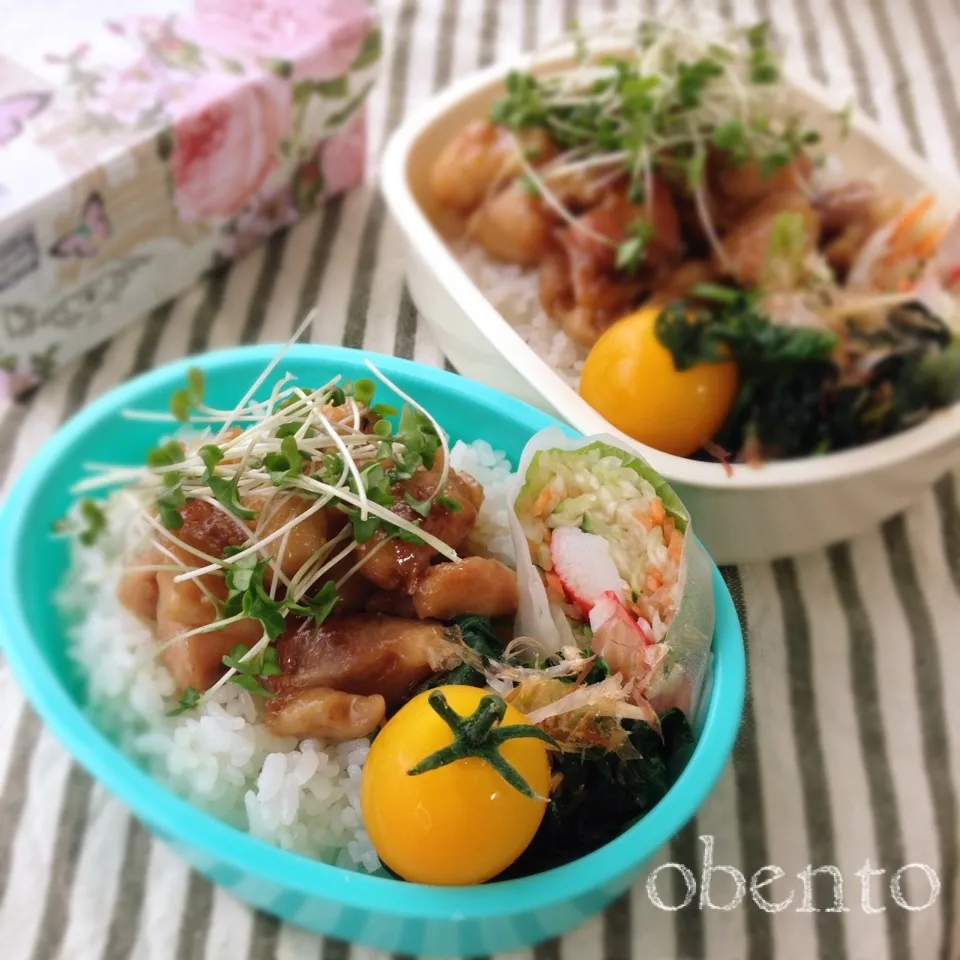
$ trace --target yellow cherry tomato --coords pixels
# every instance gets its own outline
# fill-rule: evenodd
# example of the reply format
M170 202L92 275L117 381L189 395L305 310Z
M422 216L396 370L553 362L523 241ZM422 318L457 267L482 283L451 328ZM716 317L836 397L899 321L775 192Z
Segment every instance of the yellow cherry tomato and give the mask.
M545 814L550 782L548 747L544 741L525 736L509 739L495 748L520 775L537 798L528 797L506 782L488 760L474 755L412 776L409 771L438 751L451 746L455 740L453 729L430 702L430 695L440 691L452 712L462 719L473 716L488 692L471 686L448 685L419 694L399 710L376 736L364 765L361 789L361 806L366 829L382 862L407 881L438 885L474 885L489 880L510 866L530 844ZM507 706L502 720L491 729L516 725L532 726L520 712L493 696L498 707Z
M580 393L584 400L615 426L629 436L656 449L679 456L690 456L717 434L732 407L738 388L737 368L733 362L700 364L682 372L676 370L671 353L655 338L654 323L662 307L650 305L618 321L600 336L586 359L580 380Z

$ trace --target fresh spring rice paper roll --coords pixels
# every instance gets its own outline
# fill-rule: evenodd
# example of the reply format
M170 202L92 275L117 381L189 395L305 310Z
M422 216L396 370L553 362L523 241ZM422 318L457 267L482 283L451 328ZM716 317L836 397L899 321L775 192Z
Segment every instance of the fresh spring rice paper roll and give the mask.
M534 435L525 447L511 494L510 526L515 546L521 599L516 624L517 633L535 640L547 655L568 646L591 647L606 658L612 670L636 681L634 689L659 712L678 705L699 728L701 699L710 681L711 645L715 616L710 559L693 534L690 516L673 490L648 464L607 435L573 439L555 426Z

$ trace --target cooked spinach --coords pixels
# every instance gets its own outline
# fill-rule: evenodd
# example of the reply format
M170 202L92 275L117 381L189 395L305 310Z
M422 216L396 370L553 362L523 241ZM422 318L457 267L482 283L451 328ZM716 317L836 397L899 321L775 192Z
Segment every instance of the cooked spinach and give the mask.
M946 325L919 302L906 303L891 311L884 326L874 331L848 325L842 338L833 332L775 324L761 311L756 295L724 288L722 298L706 290L698 303L677 300L663 309L655 324L656 337L671 352L677 370L686 370L699 363L735 362L738 366L740 385L735 402L714 443L736 459L797 457L846 449L894 434L925 419L932 411L960 399L960 341L954 339ZM836 356L842 352L858 358L841 369Z
M563 778L553 794L542 824L532 843L514 865L498 879L524 876L556 867L592 852L617 837L652 809L663 797L687 762L694 740L688 722L680 710L669 710L661 716L663 739L644 721L625 721L624 726L640 758L625 761L610 753L599 749L563 755L555 769Z

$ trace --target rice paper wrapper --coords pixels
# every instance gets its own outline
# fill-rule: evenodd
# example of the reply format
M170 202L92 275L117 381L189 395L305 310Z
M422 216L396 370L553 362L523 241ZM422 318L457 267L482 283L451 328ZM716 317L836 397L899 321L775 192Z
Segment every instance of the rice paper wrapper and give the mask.
M663 639L666 653L645 690L645 696L656 708L659 702L669 700L686 678L690 688L689 719L697 731L701 727L712 681L712 640L715 618L711 559L694 535L690 515L675 492L646 462L609 435L601 434L583 438L572 438L557 427L550 427L533 436L525 447L519 462L516 479L509 495L510 508L508 518L515 549L520 600L515 628L517 634L533 638L546 653L556 653L565 646L577 644L574 633L563 611L550 603L545 586L532 559L515 503L528 480L528 473L536 455L545 450L579 451L601 443L651 485L684 537L679 579L681 597L676 614Z

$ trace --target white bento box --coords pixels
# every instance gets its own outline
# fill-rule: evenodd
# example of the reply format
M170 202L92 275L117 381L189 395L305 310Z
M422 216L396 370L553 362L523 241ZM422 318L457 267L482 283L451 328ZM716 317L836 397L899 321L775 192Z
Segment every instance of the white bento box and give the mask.
M428 190L428 173L434 157L468 120L485 116L511 69L543 71L570 63L570 53L558 52L552 59L534 61L528 56L489 68L460 80L417 110L389 140L380 179L387 204L406 242L408 284L413 301L428 323L438 345L460 373L518 397L562 419L584 434L611 433L629 444L674 486L692 514L696 531L717 563L744 563L797 554L856 535L906 508L952 465L960 461L960 406L955 405L902 434L849 451L753 467L734 463L731 475L721 465L676 457L638 443L617 430L580 398L574 386L529 346L516 328L518 317L504 315L485 297L458 259L438 227L441 219ZM849 176L867 176L882 168L886 185L908 196L922 190L934 190L948 211L960 208L960 183L896 143L874 122L854 110L847 139L830 141L825 123L825 148L840 157ZM839 106L822 86L791 73L789 81L799 104L811 118L835 114Z

